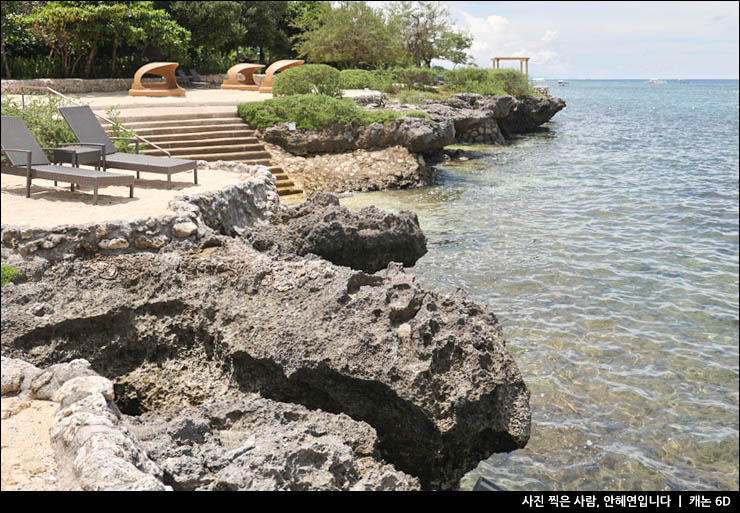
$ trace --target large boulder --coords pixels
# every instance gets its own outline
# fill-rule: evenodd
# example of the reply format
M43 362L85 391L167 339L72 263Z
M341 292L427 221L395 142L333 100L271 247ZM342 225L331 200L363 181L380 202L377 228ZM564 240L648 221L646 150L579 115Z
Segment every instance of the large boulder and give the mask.
M370 425L377 432L379 457L399 470L418 478L425 489L456 488L460 478L493 452L509 451L525 446L530 434L529 390L506 346L496 316L461 293L445 296L425 289L397 263L374 275L334 265L316 256L273 258L235 238L207 256L174 252L126 254L96 259L65 261L49 266L42 277L3 288L1 334L3 356L19 358L41 367L85 357L93 370L114 381L117 405L125 415L190 407L235 391L351 417ZM53 313L41 317L29 312L29 305L43 297Z
M384 212L372 206L355 213L341 206L338 197L321 191L299 206L285 209L273 224L244 234L257 249L267 250L277 246L281 251L302 256L312 253L318 255L335 264L373 273L387 267L390 262L399 262L408 267L412 266L427 252L426 239L421 229L415 212L402 211L397 214Z
M547 122L558 112L563 109L566 105L564 100L550 96L543 96L539 97L527 97L518 101L509 114L505 117L499 120L499 126L506 137L511 137L511 135L532 132L538 127Z

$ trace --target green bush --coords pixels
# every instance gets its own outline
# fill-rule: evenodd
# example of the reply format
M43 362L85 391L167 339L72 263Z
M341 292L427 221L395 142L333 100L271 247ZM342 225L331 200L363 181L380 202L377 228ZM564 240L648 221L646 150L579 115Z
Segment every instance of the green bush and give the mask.
M370 89L380 91L385 91L388 86L390 86L393 81L391 73L382 71L372 71L353 69L348 70L344 70L340 72L340 85L342 89Z
M125 128L117 122L120 112L115 105L105 112L106 117L112 121L111 129L113 137L121 137L132 138L136 135L134 130ZM133 153L135 152L136 145L128 141L114 140L113 143L116 150L120 152Z
M342 93L340 85L340 71L330 66L322 64L309 64L291 68L281 72L275 76L272 93L275 97L308 94L318 94L333 97L341 97Z
M26 95L25 100L25 108L21 108L20 104L8 95L3 94L1 101L2 116L20 116L36 139L42 147L57 147L64 143L77 141L74 134L56 109L64 105L64 100L54 96L48 96Z
M11 281L18 275L18 271L12 266L2 265L1 267L0 286L4 286Z
M398 91L396 97L402 104L415 104L417 105L425 103L425 101L429 99L434 100L439 100L445 98L445 95L437 92L422 91L414 89L406 89Z
M491 69L469 68L461 68L447 71L443 74L446 89L454 93L469 92L490 95L501 95L508 94L518 98L534 95L534 91L525 74L512 69Z
M242 103L238 105L238 114L248 125L258 128L262 128L285 122L295 122L298 129L312 130L333 124L358 125L366 126L372 123L379 123L386 124L405 115L410 115L416 117L428 117L425 113L410 111L406 113L387 110L368 111L361 109L352 99L339 99L326 96L306 94L275 98L261 102Z
M404 68L394 70L393 73L395 81L400 84L404 89L421 88L434 86L437 75L437 71L427 68Z

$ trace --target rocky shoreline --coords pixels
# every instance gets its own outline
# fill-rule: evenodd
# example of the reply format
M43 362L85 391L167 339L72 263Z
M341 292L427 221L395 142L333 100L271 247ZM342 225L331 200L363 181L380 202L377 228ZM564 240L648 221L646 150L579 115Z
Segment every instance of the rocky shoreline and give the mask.
M2 396L58 401L59 406L50 430L63 490L456 490L463 475L492 453L525 447L530 433L529 390L508 350L496 316L461 292L447 296L423 289L407 269L426 253L426 239L413 212L390 214L371 207L355 213L341 207L333 192L423 185L434 179L432 163L453 142L505 143L507 137L536 128L565 106L549 96L522 100L466 94L420 106L430 119L402 118L389 124L360 128L332 127L313 133L268 128L262 136L273 143L280 163L303 180L310 199L295 208L280 204L272 175L263 167L246 170L253 177L219 191L180 197L169 204L174 214L147 219L47 228L2 227L2 260L21 272L2 292Z
M100 244L121 233L135 239L142 221L118 222L115 233L90 226L27 230L3 226L3 263L16 265L21 275L2 289L2 356L27 362L18 373L3 360L3 395L42 393L61 402L52 431L59 463L70 486L85 489L455 489L461 477L492 453L525 446L530 430L529 391L506 346L494 314L462 294L442 295L423 289L403 266L412 266L426 251L426 240L413 213L388 214L372 208L354 214L339 206L336 196L321 193L297 208L281 206L270 176L259 172L235 188L179 199L178 212L197 228L184 237L169 236L162 246ZM170 218L149 223L174 229ZM124 454L122 463L109 455Z
M322 190L337 193L409 188L432 184L436 176L435 163L450 157L444 146L468 143L502 145L519 134L535 131L565 107L565 102L548 94L518 100L511 96L487 96L470 93L461 93L444 100L428 100L422 105L388 105L384 95L377 93L352 98L367 109L419 110L426 113L429 118L403 117L384 125L377 123L366 126L333 125L316 130L293 129L286 123L262 129L259 136L266 142L276 164L285 169L308 196Z

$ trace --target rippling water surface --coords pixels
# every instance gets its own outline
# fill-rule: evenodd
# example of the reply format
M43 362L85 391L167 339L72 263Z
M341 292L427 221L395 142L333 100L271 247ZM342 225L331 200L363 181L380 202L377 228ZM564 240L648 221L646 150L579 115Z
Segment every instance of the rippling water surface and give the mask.
M425 286L444 293L460 287L492 309L501 320L506 340L531 390L532 436L526 448L511 453L493 455L462 481L469 488L480 475L510 490L600 490L738 489L738 81L695 81L688 83L646 84L640 81L572 81L566 87L549 84L553 94L566 100L567 107L553 118L544 132L523 137L506 147L477 147L479 159L443 167L437 185L416 190L359 194L341 200L346 207L357 208L373 204L386 210L416 210L429 241L429 253L416 264L415 273Z

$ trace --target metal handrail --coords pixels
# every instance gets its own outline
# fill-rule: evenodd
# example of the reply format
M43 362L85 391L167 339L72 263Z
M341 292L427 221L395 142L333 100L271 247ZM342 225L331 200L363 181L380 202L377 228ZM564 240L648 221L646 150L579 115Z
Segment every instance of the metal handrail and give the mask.
M55 90L47 86L40 86L23 85L19 86L14 86L23 89L47 90L47 94L50 92L78 106L85 106L85 104L78 102ZM160 151L164 152L171 159L171 153L165 149L139 135L134 134L135 138L136 138ZM93 111L93 114L97 117L113 125L116 125L126 130L132 130L129 129L119 122L109 119L105 116L98 114ZM25 95L21 91L21 98L22 108L25 108Z

